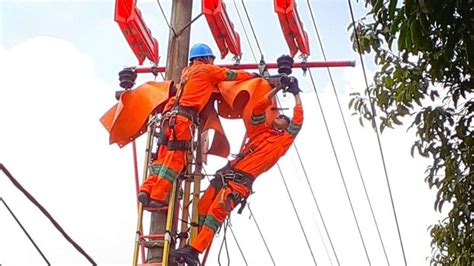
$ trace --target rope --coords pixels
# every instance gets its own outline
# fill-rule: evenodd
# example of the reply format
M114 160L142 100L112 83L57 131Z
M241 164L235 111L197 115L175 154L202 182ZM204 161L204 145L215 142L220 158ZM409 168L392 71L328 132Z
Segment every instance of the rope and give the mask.
M0 201L4 204L6 208L12 216L23 231L30 241L31 242L42 257L44 259L48 266L51 265L43 253L32 238L24 227L14 214L2 197L0 197Z
M342 120L345 128L346 134L348 138L352 152L358 171L364 190L366 198L368 202L373 220L375 224L377 233L388 265L390 265L384 243L382 239L378 224L375 215L368 193L357 156L354 147L350 133L343 113L338 95L336 89L333 77L330 69L328 66L327 70L329 77L337 103ZM325 51L319 32L314 15L312 8L310 4L309 0L307 0L307 5L309 9L311 16L312 21L317 37L318 41L324 60L327 61L327 59Z
M255 54L254 50L250 42L250 39L244 26L242 18L239 11L235 0L233 0L233 3L236 11L239 18L240 23L245 35L246 39L251 50L251 52L255 62L258 62L256 57Z
M286 182L284 176L280 167L279 163L277 163L278 169L282 178L284 184L290 200L294 210L299 223L299 224L304 236L309 249L314 263L317 265L317 263L310 244L303 226L298 213L291 195Z
M45 215L55 227L64 237L67 241L71 243L77 251L83 255L88 261L94 265L97 265L93 259L75 242L72 239L55 220L43 206L25 189L21 185L11 174L4 166L4 165L0 163L0 168L15 186Z
M407 262L400 230L397 216L393 198L391 190L391 186L389 181L388 174L381 142L380 136L377 127L375 117L376 112L375 111L374 102L370 95L368 96L371 107L372 114L372 124L376 134L378 144L382 162L386 181L389 192L390 199L393 213L395 219L398 236L402 252L405 265L407 265ZM355 37L358 49L359 56L361 63L366 87L367 91L369 87L367 75L359 41L359 37L357 32L353 9L351 2L348 0L348 5L350 12L352 23L354 29Z
M228 260L228 265L230 265L230 258L227 245L226 236L226 232L228 224L228 217L224 222L224 233L223 240L222 240L218 254L218 262L219 266L221 266L221 261L220 261L222 249L223 249L224 244L225 242L225 247Z
M358 231L367 259L369 263L370 266L371 264L370 259L367 250L360 228L352 203L345 180L341 167L333 142L322 106L319 97L318 93L316 89L315 83L313 78L311 69L309 69L309 74L312 84L322 116L328 136L329 138L333 153L335 157L338 168L344 187L346 195L349 201L350 206Z
M252 218L262 239L269 255L273 263L273 265L276 265L273 257L269 249L266 241L263 235L255 217L250 207L250 204L247 204L247 208L248 208Z
M322 222L327 236L329 240L331 247L336 259L338 265L340 265L333 243L328 230L324 219L320 210L319 205L316 199L315 194L313 190L307 174L306 169L302 161L299 151L295 142L293 142L293 147L294 147L297 154L298 159L302 168L306 181L311 193L314 202L316 206L317 211ZM323 244L325 248L327 254L332 264L332 261L330 256L329 256L327 248L325 243L323 240ZM279 106L282 106L279 98L277 96L277 99ZM320 238L323 239L321 235L320 234ZM319 227L318 230L319 232Z

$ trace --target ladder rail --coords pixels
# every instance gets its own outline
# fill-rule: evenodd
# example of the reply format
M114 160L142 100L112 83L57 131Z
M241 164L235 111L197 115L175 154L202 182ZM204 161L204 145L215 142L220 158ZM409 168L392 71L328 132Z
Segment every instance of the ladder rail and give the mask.
M138 206L138 215L136 233L135 237L134 252L132 264L133 266L137 266L138 262L139 251L140 241L140 237L143 231L142 225L143 221L143 209L144 211L143 205L139 201ZM154 131L156 130L156 126L158 122L154 121L149 127L147 138L144 167L143 171L142 184L147 177L148 171L148 166L150 162L152 146L153 142ZM144 249L142 245L142 261L144 261ZM152 121L154 115L150 115L147 121Z

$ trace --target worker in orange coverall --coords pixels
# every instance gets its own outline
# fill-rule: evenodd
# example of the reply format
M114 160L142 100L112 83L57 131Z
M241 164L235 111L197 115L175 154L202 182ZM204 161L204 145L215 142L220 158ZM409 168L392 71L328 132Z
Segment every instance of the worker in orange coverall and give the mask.
M203 253L210 245L216 232L230 213L239 203L243 203L252 191L252 184L257 177L271 168L288 150L302 126L303 118L303 112L297 80L293 77L287 90L295 95L295 104L292 121L287 116L281 115L273 120L271 126L267 125L265 111L270 104L273 97L282 87L275 87L261 99L253 109L251 119L252 126L247 133L249 138L238 157L216 173L216 178L212 179L210 185L200 200L198 207L200 230L196 238L191 241L189 245L175 250L171 253L178 261L193 265L199 264L199 253ZM245 205L242 205L240 212Z
M176 96L170 99L164 109L163 115L160 127L160 135L158 139L159 149L157 158L152 164L149 171L149 175L140 188L138 199L145 207L159 208L164 206L167 194L176 178L182 171L186 163L186 152L190 149L192 142L192 134L197 123L199 114L208 102L211 96L214 87L221 81L235 81L251 79L259 76L258 74L231 70L213 65L215 57L207 44L199 44L194 45L191 49L189 58L191 62L190 66L183 69L180 83L177 87L178 91Z

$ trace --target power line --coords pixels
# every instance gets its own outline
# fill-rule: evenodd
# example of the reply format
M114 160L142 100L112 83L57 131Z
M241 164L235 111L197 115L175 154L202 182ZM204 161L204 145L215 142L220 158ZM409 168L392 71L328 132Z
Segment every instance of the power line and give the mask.
M370 199L367 190L366 186L359 163L354 147L351 136L349 132L347 124L344 116L336 89L334 81L330 68L326 68L328 72L329 77L337 103L339 110L350 145L352 152L358 171L364 190L366 198L368 202L373 220L375 224L379 239L382 246L385 257L388 265L390 265L384 243L382 239L377 220L376 219ZM311 16L313 24L317 37L321 50L324 60L327 61L325 50L323 45L316 22L312 8L310 4L309 0L307 0L307 5L309 9Z
M336 161L339 171L342 180L346 195L349 201L350 206L358 231L367 259L369 263L369 265L371 264L370 260L364 240L361 232L360 228L352 203L345 180L341 167L333 142L322 106L319 97L318 93L316 89L315 83L313 78L311 69L309 69L309 74L312 84L317 100L322 116L325 126L330 142Z
M236 11L239 18L240 23L243 30L249 46L251 50L252 55L256 63L257 62L258 62L256 57L255 54L254 50L250 42L250 39L245 28L244 24L239 11L235 0L233 0L233 3Z
M72 244L76 250L84 256L88 261L94 265L97 265L93 259L70 237L56 221L42 205L25 189L21 185L11 174L4 165L0 163L0 170L4 172L5 174L15 186L18 189L45 215L55 227L63 236L66 240Z
M317 263L310 244L303 226L301 221L297 210L290 192L288 187L281 169L279 163L277 163L277 166L281 176L288 195L294 211L295 213L301 229L303 233L305 239L309 249L314 263L317 265Z
M17 223L28 238L35 248L39 253L47 264L48 266L52 264L47 260L47 259L41 250L37 245L30 235L20 222L12 211L2 197L0 197L0 201L4 204L6 208L12 216Z
M232 228L232 224L229 224L229 228L238 248L246 265L248 265L248 263L242 249L241 248L241 247L234 233Z
M174 36L178 35L177 34L175 30L171 25L170 22L167 17L159 0L157 0L157 2L158 4L162 14L164 18L166 23L167 23L169 29L173 32Z
M259 51L262 59L263 59L263 54L260 45L256 36L256 34L250 19L247 9L243 0L241 0L242 5L246 14L246 16L252 31L254 37Z
M269 255L273 263L273 265L276 265L273 257L269 249L266 241L263 235L255 217L250 207L250 204L247 204L247 208L248 208L252 218L253 219L259 233L263 241Z
M306 169L302 161L299 151L295 142L294 141L293 145L295 149L297 156L301 166L307 183L311 193L312 197L317 209L317 211L322 222L327 236L329 240L332 250L336 259L338 265L340 265L340 263L336 252L331 238L324 219L320 210L319 205L316 199L315 194L313 190L307 174ZM326 250L326 254L328 252L327 248L323 240L323 244ZM281 107L282 106L279 98L277 97L278 103ZM330 260L331 260L331 258L328 253L328 255ZM320 234L321 239L323 239L321 235ZM318 230L319 232L319 227Z
M375 117L375 109L373 100L370 96L368 96L371 107L372 113L372 122L374 130L375 130L382 162L386 181L389 192L392 208L396 224L399 240L402 252L405 265L407 265L407 262L400 230L397 216L394 203L386 165L380 137L377 127ZM350 12L351 18L359 55L363 72L366 87L367 91L369 87L368 82L367 74L366 73L364 61L362 56L358 33L357 32L356 26L353 9L352 5L350 0L348 0L348 5Z

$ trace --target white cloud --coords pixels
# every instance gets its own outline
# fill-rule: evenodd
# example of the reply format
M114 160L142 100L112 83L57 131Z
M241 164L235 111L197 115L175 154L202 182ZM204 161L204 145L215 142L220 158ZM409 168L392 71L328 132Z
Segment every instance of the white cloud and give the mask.
M127 253L133 241L131 219L116 219L117 214L131 216L135 213L133 189L133 171L129 162L130 150L108 146L108 135L99 122L100 115L114 103L113 90L96 76L93 61L70 43L55 38L39 37L21 43L10 49L2 49L0 67L3 78L0 99L0 120L2 124L0 143L0 160L25 187L45 206L71 236L99 262L120 262L129 261ZM86 261L61 236L12 184L2 175L0 179L2 197L7 201L36 240L53 264ZM10 251L2 255L2 263L13 266L18 260L18 255L13 250L22 247L34 253L34 249L25 240L20 229L6 231L2 228L1 250ZM30 264L42 262L39 255L30 255L22 263ZM11 218L3 214L0 219L2 224L11 223ZM114 204L116 198L129 199ZM117 252L109 254L112 249Z

